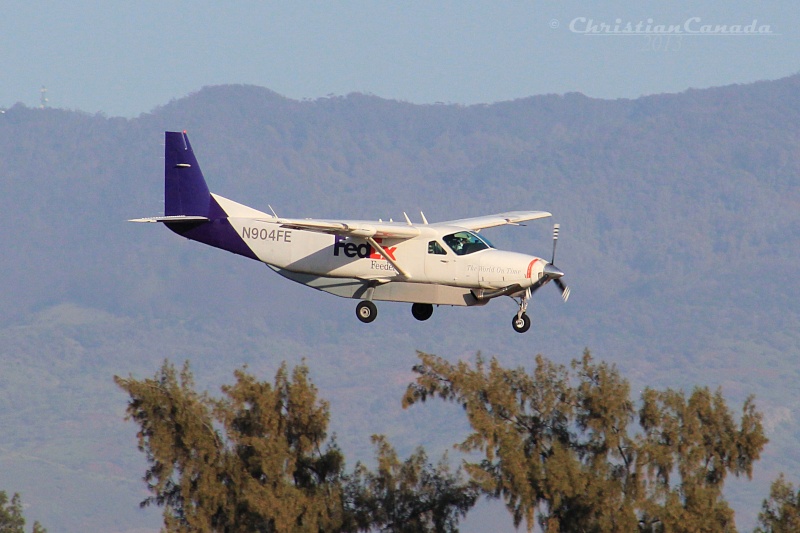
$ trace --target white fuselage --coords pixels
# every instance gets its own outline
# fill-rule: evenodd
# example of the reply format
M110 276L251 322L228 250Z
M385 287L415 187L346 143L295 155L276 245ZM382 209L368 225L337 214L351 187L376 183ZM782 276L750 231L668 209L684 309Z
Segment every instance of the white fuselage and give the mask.
M458 255L442 240L443 236L461 230L456 227L421 228L420 236L410 239L376 239L387 255L401 265L406 276L402 276L385 257L366 240L355 237L345 237L281 227L280 223L250 218L229 218L228 221L260 260L272 266L295 273L334 278L353 278L364 280L403 281L413 283L431 283L473 289L500 289L516 283L523 288L529 287L541 277L546 261L534 256L489 248L465 255ZM437 241L439 253L432 253L432 241Z

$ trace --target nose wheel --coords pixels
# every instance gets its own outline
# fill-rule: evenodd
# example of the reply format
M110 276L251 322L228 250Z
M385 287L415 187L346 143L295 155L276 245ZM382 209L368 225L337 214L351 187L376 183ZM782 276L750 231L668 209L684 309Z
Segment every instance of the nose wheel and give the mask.
M532 322L526 313L523 313L519 315L514 315L512 322L512 326L516 332L520 333L524 333L528 331Z
M358 318L361 322L368 323L374 321L377 316L377 306L371 301L365 300L358 303L356 309L356 314Z

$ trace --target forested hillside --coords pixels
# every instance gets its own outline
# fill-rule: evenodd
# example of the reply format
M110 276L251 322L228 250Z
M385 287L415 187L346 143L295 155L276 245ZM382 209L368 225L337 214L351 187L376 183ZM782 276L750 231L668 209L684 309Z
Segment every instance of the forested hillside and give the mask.
M306 362L322 396L331 401L331 425L349 461L372 459L370 434L385 433L404 456L422 443L433 458L465 436L464 421L452 404L402 411L400 403L419 349L453 361L482 352L514 366L532 367L537 352L564 364L589 347L596 358L617 364L636 390L647 387L719 386L734 405L754 393L770 440L750 482L732 481L728 493L740 530L749 530L779 470L796 484L800 479L797 355L800 351L800 280L800 75L781 80L625 100L596 100L577 94L538 96L484 106L415 105L358 94L299 102L251 85L209 87L131 120L56 109L31 109L17 104L0 115L0 192L5 228L1 235L0 380L0 489L23 494L28 516L55 531L137 531L159 528L159 511L136 508L144 497L144 462L136 448L135 427L123 421L126 402L111 376L151 376L164 359L190 359L199 386L212 389L230 380L233 370L244 364L257 376L273 376L281 361ZM183 240L158 226L128 224L128 218L161 214L163 207L163 131L186 129L212 191L257 208L292 217L376 218L426 217L432 221L520 209L548 210L555 220L485 231L497 246L549 256L551 222L561 223L558 263L573 294L565 306L554 289L539 291L528 309L534 324L526 335L516 335L508 324L516 305L504 298L479 309L440 308L428 323L414 321L407 305L382 303L377 321L365 326L354 317L355 302L315 292L278 277L258 263ZM479 529L479 517L469 516L463 530Z

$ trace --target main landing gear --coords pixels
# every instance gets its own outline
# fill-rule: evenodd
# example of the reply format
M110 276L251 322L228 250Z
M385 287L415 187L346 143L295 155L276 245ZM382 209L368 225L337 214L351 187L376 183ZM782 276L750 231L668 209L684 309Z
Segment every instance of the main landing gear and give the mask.
M377 307L372 301L366 300L358 302L356 309L356 315L361 322L368 323L374 321L377 316ZM433 313L433 305L429 304L415 303L412 306L412 314L418 321L424 321L430 318Z
M414 303L412 306L412 314L414 318L420 321L424 321L428 319L432 316L433 312L433 305L431 304Z
M357 304L356 311L357 316L360 321L365 323L369 323L375 320L377 316L377 307L372 301L364 300Z

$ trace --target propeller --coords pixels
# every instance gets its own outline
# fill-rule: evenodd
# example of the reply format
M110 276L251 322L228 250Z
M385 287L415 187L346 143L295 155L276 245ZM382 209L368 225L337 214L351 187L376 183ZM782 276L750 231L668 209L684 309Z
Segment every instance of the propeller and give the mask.
M549 264L545 265L544 270L544 275L543 279L548 280L552 280L559 289L560 289L562 298L565 302L568 300L570 293L569 287L565 285L561 279L562 276L564 276L564 272L557 268L554 264L559 232L560 228L560 224L554 224L553 237L553 248L551 260Z
M553 235L553 246L552 257L550 263L553 264L555 259L556 250L559 232L560 228L560 224L554 224Z

